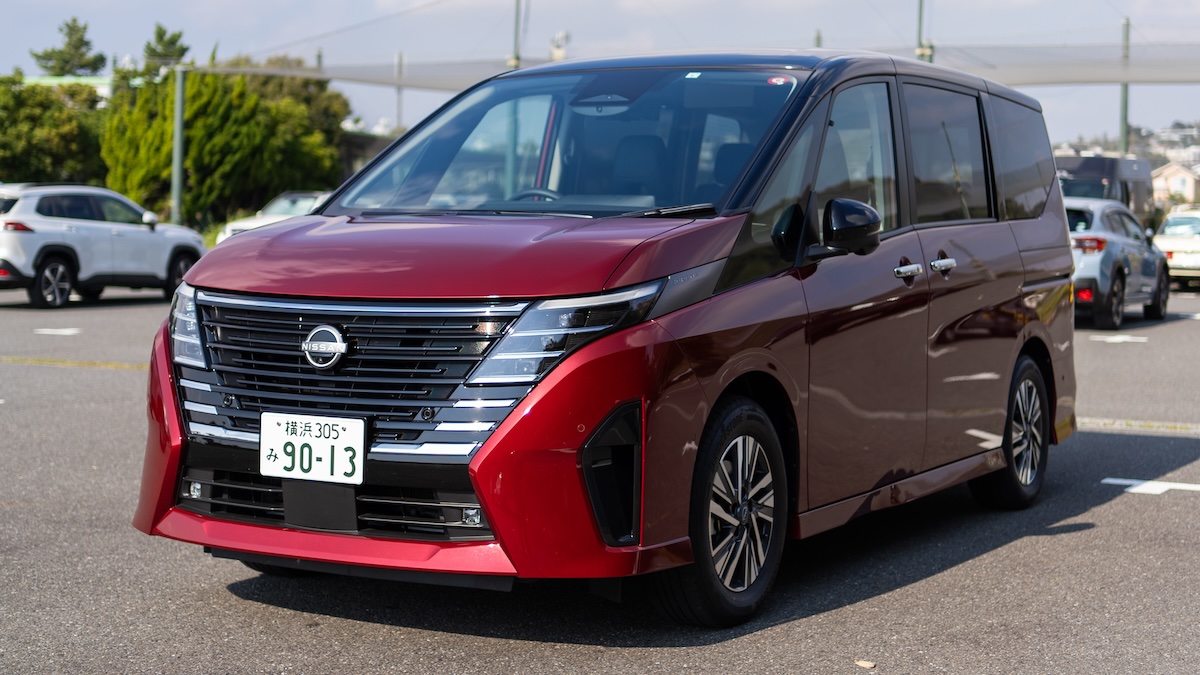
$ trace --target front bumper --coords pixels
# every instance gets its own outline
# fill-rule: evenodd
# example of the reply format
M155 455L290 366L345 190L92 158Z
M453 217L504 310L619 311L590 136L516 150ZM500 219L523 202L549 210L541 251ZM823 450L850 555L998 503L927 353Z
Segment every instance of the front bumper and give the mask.
M149 428L140 498L133 523L139 530L236 554L228 557L265 556L323 564L454 575L487 575L526 578L603 578L641 574L690 562L691 551L687 536L688 486L705 403L691 371L673 339L654 323L646 323L593 342L560 363L507 417L470 460L467 472L494 538L478 541L429 541L238 522L181 507L180 465L190 443L184 438L165 324L156 335L149 377L148 406ZM643 421L638 484L632 487L640 499L628 545L612 545L613 536L600 525L594 480L590 497L583 448L614 411L633 405L641 408Z

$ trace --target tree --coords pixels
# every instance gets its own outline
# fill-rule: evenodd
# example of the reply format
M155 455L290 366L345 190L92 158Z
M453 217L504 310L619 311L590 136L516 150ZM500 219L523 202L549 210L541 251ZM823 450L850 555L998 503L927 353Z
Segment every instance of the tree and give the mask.
M306 109L310 125L322 133L328 143L336 145L342 136L341 122L350 115L350 104L343 94L328 89L329 81L302 77L263 75L246 75L248 89L266 100L277 101L289 98L303 105ZM268 58L262 65L268 67L301 69L306 65L303 59L282 55ZM248 56L236 56L222 64L229 67L244 68L260 66Z
M31 50L30 53L43 71L52 76L85 75L95 75L105 67L106 59L103 54L92 54L92 43L86 36L87 24L79 22L75 16L59 27L59 31L64 37L63 47L57 48L49 48L39 52Z
M181 62L191 48L182 42L182 31L170 33L163 25L156 23L154 38L145 44L143 53L144 59L144 73L149 74L157 72L161 67L172 66Z
M99 98L93 88L82 85L68 85L57 87L25 85L22 72L16 69L11 76L0 76L0 181L11 182L19 181L101 183L105 176L105 167L99 156L102 111L98 110Z

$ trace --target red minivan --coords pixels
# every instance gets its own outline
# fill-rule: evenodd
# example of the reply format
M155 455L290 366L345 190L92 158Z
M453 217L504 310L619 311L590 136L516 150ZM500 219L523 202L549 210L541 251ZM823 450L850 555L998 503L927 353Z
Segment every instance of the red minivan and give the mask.
M945 68L871 53L816 50L644 57L558 63L507 73L468 89L395 143L339 189L316 213L240 234L213 250L190 270L154 343L149 385L149 434L135 527L147 533L189 542L268 574L316 571L504 590L519 579L600 578L642 580L667 615L685 622L721 627L746 620L759 611L779 570L784 540L819 533L861 516L965 481L984 503L1011 510L1032 504L1043 485L1049 448L1074 430L1072 255L1062 200L1039 103L1009 88Z

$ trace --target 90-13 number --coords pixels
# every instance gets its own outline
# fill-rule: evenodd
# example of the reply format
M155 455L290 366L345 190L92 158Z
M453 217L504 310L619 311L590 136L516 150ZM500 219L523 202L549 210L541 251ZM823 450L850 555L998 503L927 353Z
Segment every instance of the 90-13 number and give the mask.
M297 447L292 441L284 442L282 452L289 462L283 467L284 472L292 473L298 468L300 473L307 474L312 473L314 466L314 461L318 463L323 461L325 457L315 457L314 448L308 443L302 443ZM342 452L348 455L345 461L349 466L349 470L342 473L341 475L348 478L353 477L357 471L357 449L347 446L342 448ZM328 457L329 461L329 476L335 476L338 452L336 446L330 444Z

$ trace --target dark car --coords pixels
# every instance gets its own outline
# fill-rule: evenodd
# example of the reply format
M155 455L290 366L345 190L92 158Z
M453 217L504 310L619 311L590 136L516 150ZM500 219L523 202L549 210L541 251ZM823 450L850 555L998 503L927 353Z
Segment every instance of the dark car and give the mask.
M1043 485L1048 449L1075 429L1071 246L1050 146L1038 102L1004 86L928 64L873 54L820 51L661 56L561 63L503 74L466 91L399 140L309 216L237 235L192 268L154 345L150 376L150 430L135 526L275 574L307 570L504 589L521 579L643 577L662 611L682 621L714 626L743 622L759 611L780 568L783 544L965 481L985 504L1016 509L1033 504Z

